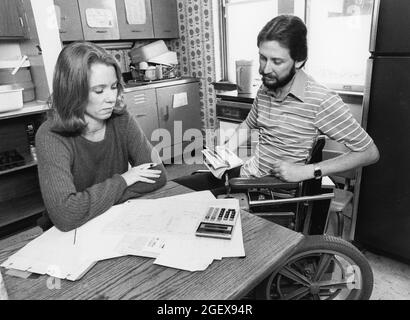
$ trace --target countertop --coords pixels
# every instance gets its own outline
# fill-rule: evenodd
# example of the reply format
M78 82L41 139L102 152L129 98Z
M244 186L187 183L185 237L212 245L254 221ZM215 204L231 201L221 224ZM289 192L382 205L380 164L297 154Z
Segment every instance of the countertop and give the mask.
M189 83L199 82L199 78L189 77L180 77L178 78L170 79L153 81L148 83L126 83L125 85L124 92L127 93L136 91L143 90L158 88L164 87L184 84Z
M252 104L256 96L257 92L256 90L255 92L248 94L240 93L239 94L237 90L228 91L222 90L217 90L216 93L217 98L224 100L239 102L247 103Z
M257 94L258 87L253 93L243 94L245 93L240 93L236 90L216 90L216 94L217 98L224 100L238 102L249 103L253 103L253 102ZM359 92L338 91L334 91L342 98L345 103L351 103L361 104L363 99L363 93Z

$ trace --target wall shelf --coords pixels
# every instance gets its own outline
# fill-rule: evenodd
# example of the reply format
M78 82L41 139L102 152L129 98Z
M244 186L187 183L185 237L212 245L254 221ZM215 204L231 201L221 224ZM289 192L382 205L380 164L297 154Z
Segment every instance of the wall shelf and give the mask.
M48 104L46 102L34 101L33 102L29 102L24 104L23 108L17 110L6 112L0 113L0 120L13 118L25 116L34 114L43 113L49 110Z
M33 167L37 165L37 161L34 161L31 156L30 154L22 154L22 155L25 159L25 164L21 166L16 167L9 169L1 171L0 172L0 176L21 170L22 170Z
M41 193L37 192L19 198L15 198L11 200L0 202L1 211L0 214L0 228L8 225L42 213L45 209L44 205L42 200Z

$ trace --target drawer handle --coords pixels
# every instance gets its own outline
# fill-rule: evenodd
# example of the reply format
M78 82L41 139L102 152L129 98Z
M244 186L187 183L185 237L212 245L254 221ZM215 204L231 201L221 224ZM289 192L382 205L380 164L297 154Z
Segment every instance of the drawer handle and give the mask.
M139 114L135 115L136 118L140 118L145 117L148 115L146 114Z
M96 33L107 33L107 30L97 30Z
M163 117L164 122L165 121L168 121L169 119L169 107L168 104L165 108L165 113Z
M163 30L163 32L170 33L172 31L170 30Z
M131 30L131 32L135 33L139 33L143 31L141 30Z
M64 34L68 32L64 30L60 30L60 32L59 30L60 34Z

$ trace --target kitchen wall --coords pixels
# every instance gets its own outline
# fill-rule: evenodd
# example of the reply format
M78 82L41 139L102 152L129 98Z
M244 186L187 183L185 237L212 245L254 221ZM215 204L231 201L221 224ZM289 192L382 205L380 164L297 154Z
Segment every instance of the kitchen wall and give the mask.
M201 114L203 121L203 127L207 129L210 128L214 129L216 124L215 102L216 98L214 89L211 83L215 81L216 75L214 45L215 42L213 29L214 25L213 21L212 0L178 0L178 12L180 31L180 39L169 41L168 43L172 50L177 52L179 62L180 73L184 76L191 76L199 78L201 83L200 89L201 107Z

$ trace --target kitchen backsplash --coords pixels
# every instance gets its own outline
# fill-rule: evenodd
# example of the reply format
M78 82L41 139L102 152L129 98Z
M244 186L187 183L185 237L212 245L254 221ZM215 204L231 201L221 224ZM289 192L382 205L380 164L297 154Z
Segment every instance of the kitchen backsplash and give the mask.
M171 50L177 52L179 62L180 74L187 76L191 76L199 78L201 83L200 91L201 105L201 112L204 128L215 128L216 124L216 97L214 89L211 83L216 80L216 70L215 63L212 2L211 0L178 0L178 12L180 31L180 38L169 42Z

